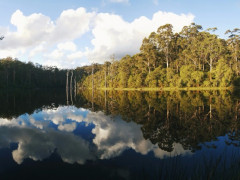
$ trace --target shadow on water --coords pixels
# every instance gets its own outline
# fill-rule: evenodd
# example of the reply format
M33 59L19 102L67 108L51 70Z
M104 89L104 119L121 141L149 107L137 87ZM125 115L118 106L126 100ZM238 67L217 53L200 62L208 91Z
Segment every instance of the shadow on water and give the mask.
M29 114L33 113L34 110L39 109L45 107L57 107L60 105L64 105L66 104L65 89L39 89L35 90L27 89L13 89L11 90L1 90L0 93L0 97L1 101L0 106L0 117L5 118L9 118L16 117L22 114L28 113Z

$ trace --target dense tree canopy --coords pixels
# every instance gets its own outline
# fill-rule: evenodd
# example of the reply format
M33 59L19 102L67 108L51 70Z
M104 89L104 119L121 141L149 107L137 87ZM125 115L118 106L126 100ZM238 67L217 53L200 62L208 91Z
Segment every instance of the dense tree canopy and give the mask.
M16 59L10 58L12 57L6 57L8 58L1 59L0 62L0 87L3 88L16 88L14 87L21 88L52 88L65 87L66 77L66 70L59 70L58 68L54 67L50 67L42 66L38 64L34 65L32 62L24 63Z
M152 32L148 37L144 38L140 50L140 52L132 56L127 55L118 61L108 61L103 65L98 65L99 69L94 71L95 72L93 76L85 76L81 80L81 86L92 88L92 81L94 81L94 88L102 88L106 87L111 88L119 88L164 87L227 87L232 85L234 81L237 81L239 73L240 45L240 30L238 29L230 30L226 32L229 36L229 38L225 40L218 37L214 32L218 28L210 28L204 31L203 31L201 26L194 23L184 27L180 33L174 33L172 25L167 24L158 28L156 32Z

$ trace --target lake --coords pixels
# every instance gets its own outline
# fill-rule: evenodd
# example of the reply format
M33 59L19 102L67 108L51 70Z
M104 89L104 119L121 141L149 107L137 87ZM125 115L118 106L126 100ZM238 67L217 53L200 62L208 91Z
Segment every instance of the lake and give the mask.
M240 96L238 92L222 91L205 91L199 92L195 91L161 92L117 91L90 91L86 90L66 95L66 90L24 90L0 91L0 179L7 179L23 178L28 179L129 179L240 179L240 173L240 110Z

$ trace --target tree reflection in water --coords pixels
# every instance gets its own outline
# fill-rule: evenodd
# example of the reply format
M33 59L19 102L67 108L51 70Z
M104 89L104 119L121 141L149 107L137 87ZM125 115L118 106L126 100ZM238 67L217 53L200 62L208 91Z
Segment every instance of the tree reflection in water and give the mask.
M16 147L10 151L13 161L21 167L26 167L24 162L30 162L37 165L52 162L53 155L57 153L61 160L57 163L65 167L69 162L69 172L74 165L78 173L82 169L91 171L100 169L104 171L101 177L106 177L106 169L114 165L110 172L118 174L122 179L184 179L195 178L202 179L239 177L240 168L238 160L240 156L239 145L240 136L239 129L239 96L228 91L220 91L186 92L182 91L174 92L97 91L81 91L76 97L70 98L72 106L68 106L66 101L65 90L61 91L28 91L24 93L20 92L1 92L0 125L0 150L7 148L13 143L17 143ZM4 166L0 161L0 176ZM117 173L124 171L124 177ZM107 177L112 177L109 173Z
M93 101L95 111L103 111L114 116L120 115L122 119L128 122L132 121L141 125L142 132L145 139L149 139L153 144L157 144L163 150L170 152L173 150L174 143L179 143L187 150L195 151L201 148L200 143L211 142L209 141L217 140L217 137L226 135L227 133L228 139L225 144L232 144L239 147L239 130L240 126L239 115L239 108L240 104L238 98L233 96L230 91L217 91L189 92L180 91L176 92L147 92L125 91L100 91L95 93L93 98L92 92L82 91L81 94L90 102L84 105L85 108L90 108L91 101Z

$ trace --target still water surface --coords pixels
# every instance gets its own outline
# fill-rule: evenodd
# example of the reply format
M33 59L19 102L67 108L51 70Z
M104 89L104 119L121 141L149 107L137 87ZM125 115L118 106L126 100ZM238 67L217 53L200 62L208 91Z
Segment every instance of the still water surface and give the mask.
M42 91L4 91L0 92L0 175L1 179L12 179L22 177L26 178L91 179L230 179L238 179L240 175L240 142L239 95L227 91L201 92L133 92L109 91L91 92L85 91L69 97L67 102L64 90Z

